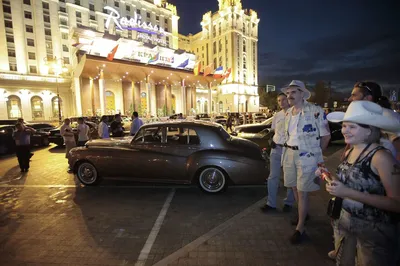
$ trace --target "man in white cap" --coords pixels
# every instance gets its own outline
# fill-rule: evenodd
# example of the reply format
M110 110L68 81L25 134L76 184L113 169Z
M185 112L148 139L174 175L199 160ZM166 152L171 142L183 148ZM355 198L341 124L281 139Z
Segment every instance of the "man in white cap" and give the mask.
M286 94L291 108L289 108L285 115L285 148L282 159L284 178L284 183L286 187L292 187L298 204L298 217L292 224L296 225L295 233L291 236L290 240L292 244L299 244L303 239L305 227L305 222L308 215L309 205L308 193L321 189L315 178L315 172L319 163L323 163L322 151L328 146L330 138L330 132L328 122L324 110L320 107L305 101L310 98L311 94L306 88L305 84L302 81L294 80L287 86L281 89Z

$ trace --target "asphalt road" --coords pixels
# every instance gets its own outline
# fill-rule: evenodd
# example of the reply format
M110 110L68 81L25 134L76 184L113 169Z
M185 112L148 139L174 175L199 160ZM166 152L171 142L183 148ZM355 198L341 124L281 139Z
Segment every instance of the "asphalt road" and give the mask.
M289 246L286 238L293 228L289 225L290 215L281 213L269 217L257 210L266 194L265 186L230 187L225 193L214 195L204 194L197 186L185 186L138 184L133 182L105 181L99 187L85 187L80 185L73 175L67 173L67 163L63 149L51 146L47 148L35 150L29 173L21 174L15 156L4 156L0 160L0 265L16 265L32 263L36 265L58 264L73 265L151 265L158 263L164 265L166 258L178 258L170 265L268 265L298 264L313 265L320 261L326 264L326 253L330 248L331 243L329 222L323 213L325 206L316 205L314 211L319 213L314 219L313 242L300 249ZM236 225L242 230L244 239L238 240L236 231L228 233L226 225L229 221L231 230ZM328 157L344 145L332 145L327 153ZM187 257L178 257L189 247L197 247L196 251L187 252ZM280 192L281 199L284 193L283 188ZM318 194L314 201L320 202ZM202 245L194 246L200 241Z

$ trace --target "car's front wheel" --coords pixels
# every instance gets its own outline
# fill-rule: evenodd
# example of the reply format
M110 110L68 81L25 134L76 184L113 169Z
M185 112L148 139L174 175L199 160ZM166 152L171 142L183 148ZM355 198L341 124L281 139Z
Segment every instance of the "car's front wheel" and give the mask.
M199 184L202 190L208 193L217 193L222 191L226 188L227 182L227 176L223 171L216 167L210 166L209 167L203 168L199 174Z
M98 174L97 170L93 164L89 162L83 162L78 165L76 172L77 177L82 184L87 185L96 185L100 183L101 179Z

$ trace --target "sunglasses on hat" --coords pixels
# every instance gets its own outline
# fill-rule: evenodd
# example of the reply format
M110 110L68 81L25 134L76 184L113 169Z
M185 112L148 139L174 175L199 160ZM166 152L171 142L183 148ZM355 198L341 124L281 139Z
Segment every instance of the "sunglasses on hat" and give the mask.
M358 82L355 86L355 87L364 88L366 88L372 95L372 90L369 88L365 82Z

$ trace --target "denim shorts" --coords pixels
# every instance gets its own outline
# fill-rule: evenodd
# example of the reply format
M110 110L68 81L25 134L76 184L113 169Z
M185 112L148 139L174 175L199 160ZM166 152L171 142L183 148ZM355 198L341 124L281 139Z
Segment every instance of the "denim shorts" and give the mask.
M358 218L353 216L348 212L342 209L341 214L339 219L333 221L333 225L335 242L335 249L337 252L336 265L356 265L377 266L388 265L386 266L396 265L397 233L396 224L377 222L373 222Z

